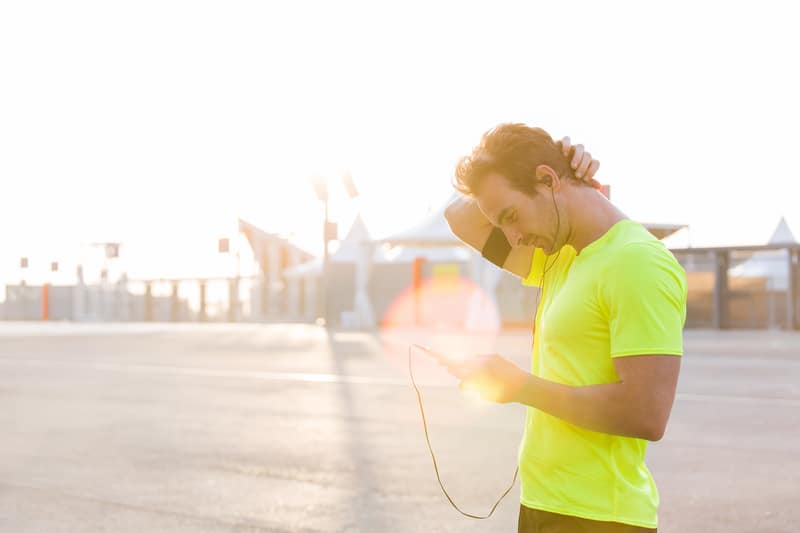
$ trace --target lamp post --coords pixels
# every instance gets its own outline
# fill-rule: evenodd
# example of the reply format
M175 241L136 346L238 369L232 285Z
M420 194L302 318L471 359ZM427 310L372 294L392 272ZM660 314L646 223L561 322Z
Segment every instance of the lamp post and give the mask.
M336 223L329 220L329 179L317 176L310 179L318 199L323 202L324 208L323 237L323 257L320 288L322 316L325 326L329 328L330 320L330 312L328 293L328 268L329 258L328 243L338 238L338 227ZM358 192L355 186L350 173L346 171L341 177L341 183L350 198L353 199L358 196Z
M311 183L319 200L323 202L324 208L323 235L323 254L320 284L319 283L320 296L319 300L322 314L322 318L326 327L328 326L327 275L328 253L328 244L331 231L329 216L329 202L328 179L316 176L311 178Z
M20 257L20 271L21 269L20 278L20 288L21 314L23 321L25 317L27 306L27 298L26 277L25 273L29 266L28 257Z
M51 283L46 280L42 287L42 300L41 317L43 321L48 321L50 316L50 292ZM50 267L50 272L58 272L59 265L57 261L52 261ZM52 279L52 273L49 278Z

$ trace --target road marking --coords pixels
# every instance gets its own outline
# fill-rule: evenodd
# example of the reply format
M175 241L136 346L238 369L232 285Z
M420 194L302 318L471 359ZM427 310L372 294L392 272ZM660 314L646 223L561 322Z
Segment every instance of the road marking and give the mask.
M157 365L124 364L92 362L88 361L63 361L43 359L19 358L11 358L5 357L0 359L0 364L38 366L53 366L78 367L104 371L132 372L169 375L201 376L206 377L225 377L277 381L377 385L411 386L410 379L401 379L388 377L354 376L320 373L251 371ZM453 386L452 382L447 384L422 382L417 383L429 386Z
M86 361L64 361L44 359L0 357L0 364L10 365L78 367L101 371L130 372L147 374L233 378L280 382L319 383L411 387L410 378L402 378L371 376L356 376L322 373L253 371L155 365L106 363ZM744 405L790 406L800 406L800 398L744 396L678 392L677 400L682 401L728 403ZM456 379L448 382L434 382L417 379L418 385L426 387L455 387Z

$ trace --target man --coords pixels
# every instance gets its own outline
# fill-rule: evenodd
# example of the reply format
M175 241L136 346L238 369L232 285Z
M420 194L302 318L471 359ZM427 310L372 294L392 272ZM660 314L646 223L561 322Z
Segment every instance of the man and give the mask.
M679 373L686 300L685 272L664 245L613 205L596 189L592 176L598 164L580 150L574 156L575 169L546 131L521 124L504 124L486 133L471 155L462 159L456 168L455 187L466 195L449 206L445 214L453 232L491 261L522 278L524 284L540 287L540 300L535 317L531 374L497 354L473 357L451 371L462 380L461 387L477 389L484 398L498 402L518 402L528 406L525 431L519 454L521 481L520 532L606 532L653 531L657 526L658 492L644 461L647 442L662 439L673 402Z

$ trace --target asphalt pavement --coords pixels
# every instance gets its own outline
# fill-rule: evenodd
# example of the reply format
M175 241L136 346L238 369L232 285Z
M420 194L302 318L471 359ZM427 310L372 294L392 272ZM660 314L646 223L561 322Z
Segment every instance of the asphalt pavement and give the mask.
M331 332L308 324L45 324L0 323L0 532L61 532L505 532L516 531L519 481L489 520L477 521L458 515L439 489L422 428L417 399L409 379L408 342L422 342L456 353L495 350L527 366L531 339L524 330L496 336L417 331ZM661 492L660 532L800 532L800 333L691 331L686 332L679 392L665 439L650 446L647 461ZM485 514L511 482L524 418L523 406L491 405L458 391L453 380L426 357L414 354L414 373L420 383L432 442L444 484L457 504L471 514Z

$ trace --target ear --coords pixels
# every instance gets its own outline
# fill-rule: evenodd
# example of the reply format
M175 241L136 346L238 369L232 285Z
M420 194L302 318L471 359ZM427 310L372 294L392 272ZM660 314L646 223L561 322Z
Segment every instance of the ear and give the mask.
M561 181L558 175L550 166L543 164L536 166L535 174L538 181L553 189L555 191L559 189L561 184Z

